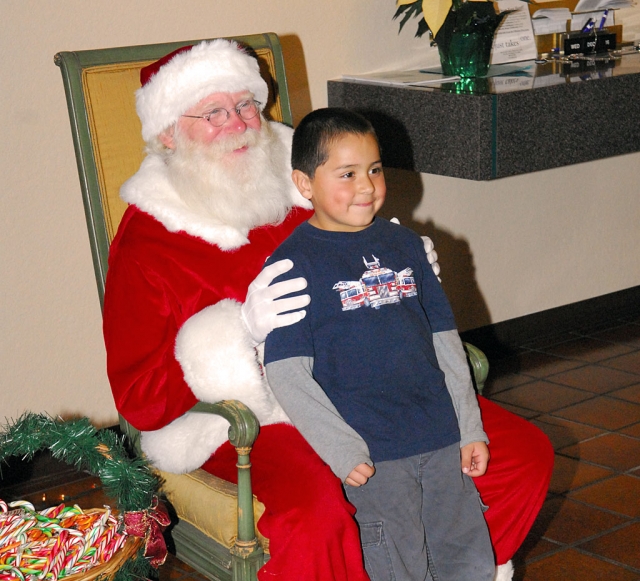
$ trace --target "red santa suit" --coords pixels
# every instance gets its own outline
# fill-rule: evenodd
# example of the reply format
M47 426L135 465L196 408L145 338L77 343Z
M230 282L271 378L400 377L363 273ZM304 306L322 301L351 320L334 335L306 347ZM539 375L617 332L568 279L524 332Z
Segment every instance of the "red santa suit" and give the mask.
M107 351L107 367L116 405L123 417L141 431L141 445L151 462L161 469L179 474L200 467L233 482L236 477L236 456L227 439L228 423L220 417L187 412L198 401L241 400L256 413L262 429L252 454L253 493L268 507L257 525L270 541L271 560L260 570L260 580L277 574L279 579L366 580L357 526L338 480L288 421L264 380L250 335L241 320L240 309L249 285L259 273L267 257L296 226L312 214L298 205L305 203L291 185L294 207L282 224L264 226L246 232L207 219L190 211L182 202L168 179L167 168L161 156L149 155L136 175L123 186L122 197L130 203L111 246L104 309L104 334ZM292 131L280 124L271 124L288 148Z
M254 411L262 427L252 454L253 492L267 507L257 526L270 541L271 560L258 572L262 581L276 575L283 580L366 580L359 537L351 506L346 501L339 481L298 433L276 401L263 376L251 336L240 318L240 309L249 285L260 272L266 258L299 223L311 216L305 201L291 185L292 210L282 224L260 226L248 232L217 221L188 208L172 186L164 158L151 152L136 173L122 188L121 197L130 204L112 244L105 292L104 325L108 372L118 412L141 433L141 445L151 462L163 470L180 474L200 467L230 481L236 481L235 452L227 441L228 423L220 417L188 412L197 401L216 402L225 399L239 399ZM525 537L546 495L554 456L547 438L535 427L481 398L484 426L489 438L492 458L486 475L475 480L482 497L490 507L486 515L499 565L510 559ZM163 128L160 118L173 119L185 108L181 101L190 97L187 89L176 97L174 87L193 87L208 75L217 83L226 70L216 66L202 74L214 52L229 51L225 41L216 41L164 61L163 69L142 88L136 100L146 140ZM228 67L232 80L198 89L203 96L216 90L241 90L247 78L234 78L240 62ZM281 124L270 124L288 152L292 131ZM176 81L162 86L164 70L180 76ZM249 80L259 76L256 63L250 63ZM257 81L251 92L259 96L264 81ZM165 99L173 100L173 111L163 111ZM240 59L233 48L230 60Z

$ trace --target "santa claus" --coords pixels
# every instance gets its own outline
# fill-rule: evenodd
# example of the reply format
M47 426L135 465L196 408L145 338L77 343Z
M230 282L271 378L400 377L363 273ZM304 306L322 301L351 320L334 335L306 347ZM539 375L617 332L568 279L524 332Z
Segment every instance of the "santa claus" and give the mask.
M116 405L123 418L142 432L141 445L151 462L164 471L182 473L199 467L228 480L236 479L235 452L226 440L228 424L220 417L188 412L197 401L241 400L255 412L262 426L252 454L254 492L267 508L257 525L270 542L271 558L258 574L261 581L275 575L284 580L367 580L353 508L346 502L340 483L290 423L270 391L259 365L259 346L272 328L299 322L310 297L283 298L307 285L303 279L270 285L274 278L292 267L286 260L260 272L265 260L293 229L311 215L308 204L292 185L289 155L292 129L264 119L262 111L269 95L255 59L231 41L218 40L180 49L142 70L136 104L148 153L138 172L122 186L121 196L129 205L111 247L104 308L104 327L108 372ZM487 518L501 578L511 578L509 560L526 535L545 497L554 456L546 437L533 426L480 397L485 429L491 440L491 462L486 475L475 480L484 502L488 505Z

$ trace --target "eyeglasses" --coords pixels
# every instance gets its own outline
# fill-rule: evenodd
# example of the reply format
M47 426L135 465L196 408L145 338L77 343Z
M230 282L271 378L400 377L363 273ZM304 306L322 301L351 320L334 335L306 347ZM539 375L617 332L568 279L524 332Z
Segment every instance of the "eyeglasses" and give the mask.
M253 99L248 99L237 104L233 109L240 118L246 121L253 119L258 114L261 103ZM216 108L211 111L201 116L186 115L182 115L182 117L201 119L205 119L215 127L219 127L225 124L231 114L227 109L221 108Z

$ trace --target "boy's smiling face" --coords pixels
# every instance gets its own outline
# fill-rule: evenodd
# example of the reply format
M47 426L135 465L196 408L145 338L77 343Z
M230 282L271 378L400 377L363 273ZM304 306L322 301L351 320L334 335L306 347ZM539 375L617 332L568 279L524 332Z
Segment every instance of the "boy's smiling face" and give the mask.
M320 229L332 231L357 232L368 227L385 201L386 187L378 145L374 135L347 133L330 143L327 161L317 168L313 180L297 169L293 173L293 180L302 195L312 201L315 212L309 223Z

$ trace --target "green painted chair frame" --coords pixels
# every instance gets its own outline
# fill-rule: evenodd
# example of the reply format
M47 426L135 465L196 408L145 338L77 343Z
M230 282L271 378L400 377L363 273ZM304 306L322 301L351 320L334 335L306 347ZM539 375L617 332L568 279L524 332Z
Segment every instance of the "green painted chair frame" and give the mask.
M143 63L153 61L180 47L201 41L194 41L57 53L53 61L60 67L66 96L95 273L101 307L103 303L108 261L109 246L118 223L110 224L109 208L105 201L106 197L104 179L100 174L98 139L85 92L84 73L92 68L124 63ZM251 411L239 401L225 401L214 404L198 403L192 411L221 415L230 423L229 440L238 452L238 478L237 537L233 548L227 549L188 523L179 521L171 532L177 557L214 581L254 581L258 570L268 558L256 538L250 472L250 451L259 431L259 423ZM270 100L276 111L272 117L291 126L292 118L281 46L278 37L272 33L233 38L256 51L267 51L270 56L269 68ZM472 345L464 344L477 385L480 392L488 373L488 362L483 353ZM138 450L139 433L121 417L119 424Z
M103 303L109 248L114 228L110 227L105 200L104 181L100 175L97 158L100 154L96 145L96 132L85 95L84 73L92 68L107 65L153 61L180 47L201 41L193 40L182 42L57 53L53 61L60 67L66 96L95 273L101 307ZM256 538L250 472L250 451L260 428L255 415L239 401L225 401L214 404L198 403L192 411L218 414L230 422L229 439L238 452L238 532L235 544L230 550L214 541L187 523L180 522L171 530L178 557L213 580L256 580L256 573L265 561L265 555ZM278 37L271 33L234 38L258 53L266 51L271 55L269 83L273 101L278 103L278 120L292 126L292 117L289 103L282 51ZM121 417L121 426L136 448L139 440L139 433Z

